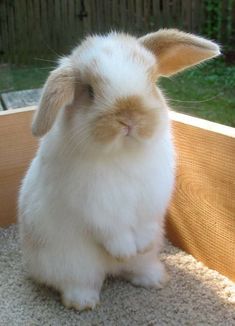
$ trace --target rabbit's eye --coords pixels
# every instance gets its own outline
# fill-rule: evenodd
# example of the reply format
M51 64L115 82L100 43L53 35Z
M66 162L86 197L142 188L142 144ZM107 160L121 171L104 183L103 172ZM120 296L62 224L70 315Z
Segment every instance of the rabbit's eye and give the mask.
M87 85L88 93L89 96L92 101L94 98L94 90L92 86L91 85Z

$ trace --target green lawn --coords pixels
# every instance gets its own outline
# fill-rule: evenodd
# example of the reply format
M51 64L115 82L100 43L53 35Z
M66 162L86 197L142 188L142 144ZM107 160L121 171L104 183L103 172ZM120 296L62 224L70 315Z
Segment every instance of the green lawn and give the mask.
M223 61L217 59L213 61L184 72L170 78L162 78L159 83L165 94L169 99L169 104L173 110L202 118L235 127L235 66L226 66Z
M216 59L208 63L199 66L170 78L161 78L159 83L165 94L169 99L169 104L174 110L210 120L235 127L235 66L226 66L221 59ZM49 72L54 67L14 67L2 66L0 69L0 92L7 91L24 89L37 88L42 86Z
M49 71L53 69L53 67L47 67L43 66L39 67L31 66L15 67L11 67L7 65L3 65L5 66L0 66L0 93L7 92L17 90L21 90L37 88L42 87L43 84L48 75Z

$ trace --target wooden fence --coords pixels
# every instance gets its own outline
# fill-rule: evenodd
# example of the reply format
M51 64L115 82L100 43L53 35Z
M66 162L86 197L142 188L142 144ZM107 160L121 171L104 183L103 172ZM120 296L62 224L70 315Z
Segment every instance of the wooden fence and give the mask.
M85 35L89 33L106 32L112 29L117 29L130 32L136 35L140 35L148 31L152 31L162 27L176 27L187 31L205 34L217 39L224 44L231 44L231 40L234 39L235 0L225 0L221 1L209 0L83 0L0 0L0 62L15 63L39 63L40 59L49 59L68 52Z

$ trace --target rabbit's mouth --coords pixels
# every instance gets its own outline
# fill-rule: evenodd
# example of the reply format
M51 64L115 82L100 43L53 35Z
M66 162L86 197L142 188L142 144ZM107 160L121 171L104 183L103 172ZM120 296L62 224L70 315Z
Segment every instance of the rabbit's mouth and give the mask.
M127 123L122 121L118 121L122 126L122 131L125 136L130 136L133 129L133 126L131 122Z
M153 137L158 124L159 119L158 114L158 110L144 106L143 100L138 96L132 96L125 98L119 99L111 110L105 114L97 118L95 122L95 127L93 133L94 139L100 143L106 144L110 143L118 138L133 138L141 141L146 140Z
M142 141L153 137L154 134L157 127L157 120L155 116L151 114L151 118L145 115L142 117L137 117L131 121L121 121L116 119L112 116L105 116L100 118L96 121L95 128L93 132L93 135L96 141L100 143L107 144L112 142L118 139L133 139Z

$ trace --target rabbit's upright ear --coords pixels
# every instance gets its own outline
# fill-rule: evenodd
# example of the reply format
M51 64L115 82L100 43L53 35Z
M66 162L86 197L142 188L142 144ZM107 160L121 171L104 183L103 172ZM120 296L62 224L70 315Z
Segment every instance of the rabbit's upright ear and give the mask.
M32 125L32 131L33 135L40 137L47 133L52 126L54 122L59 109L68 104L72 102L74 95L74 84L75 80L72 69L67 67L60 67L52 71L45 84L41 97L40 101L39 106L35 114Z
M194 35L179 31L175 29L163 29L153 33L148 34L140 38L139 39L140 43L148 49L153 52L156 57L158 65L157 74L164 76L169 76L174 74L187 68L188 67L193 66L203 61L208 59L219 55L220 51L219 46L211 41L205 39Z

